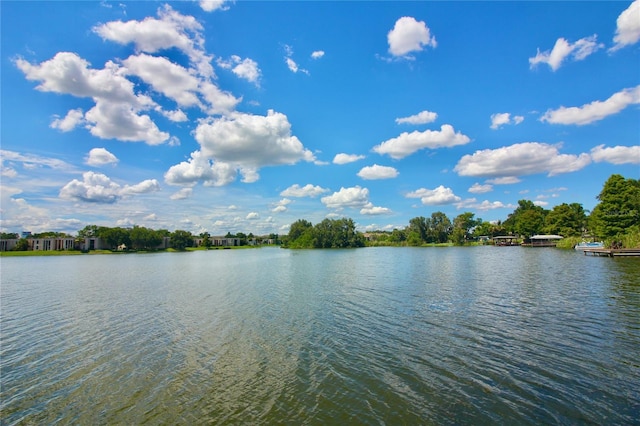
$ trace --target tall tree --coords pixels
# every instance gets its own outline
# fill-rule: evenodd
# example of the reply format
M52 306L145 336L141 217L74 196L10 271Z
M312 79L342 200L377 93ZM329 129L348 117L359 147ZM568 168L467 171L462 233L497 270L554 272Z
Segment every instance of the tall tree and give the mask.
M470 212L466 212L459 215L454 219L453 224L453 228L451 236L452 241L456 244L464 244L466 240L470 238L470 230L478 224L478 220L474 218L474 214Z
M640 180L630 178L626 179L622 176L618 174L614 174L605 182L602 190L597 197L599 203L591 213L590 222L596 235L606 238L614 237L622 233L630 227L640 225Z
M174 249L179 250L185 250L186 247L193 247L193 236L190 232L182 230L176 230L171 234L170 239L171 245Z
M446 243L449 239L450 234L452 229L452 225L450 220L445 213L439 211L432 213L430 223L429 235L432 242L441 243Z
M507 232L516 233L520 235L528 237L542 232L543 230L545 217L548 211L541 207L536 205L531 200L518 200L518 206L508 217L503 224Z
M551 234L558 234L565 237L581 235L586 225L586 215L582 205L578 203L564 203L555 206L546 216L545 219L544 232Z

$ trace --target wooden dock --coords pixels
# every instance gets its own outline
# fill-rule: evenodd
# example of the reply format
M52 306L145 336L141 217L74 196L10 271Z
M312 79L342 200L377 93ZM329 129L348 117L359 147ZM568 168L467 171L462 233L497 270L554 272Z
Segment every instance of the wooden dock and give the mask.
M640 256L640 248L632 249L618 249L596 248L587 248L583 250L585 255L602 256L610 257L629 256Z

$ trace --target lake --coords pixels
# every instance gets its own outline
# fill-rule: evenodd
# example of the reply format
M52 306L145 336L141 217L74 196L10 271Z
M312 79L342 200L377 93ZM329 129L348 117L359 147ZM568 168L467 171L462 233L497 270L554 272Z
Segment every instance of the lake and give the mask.
M640 424L640 258L591 258L573 250L488 246L433 248L366 248L347 250L288 250L273 248L145 254L1 258L1 424L388 424Z

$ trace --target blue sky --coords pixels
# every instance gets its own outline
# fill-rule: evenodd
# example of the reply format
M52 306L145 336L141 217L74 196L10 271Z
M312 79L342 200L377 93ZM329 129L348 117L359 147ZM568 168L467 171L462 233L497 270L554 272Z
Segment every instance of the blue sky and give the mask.
M1 231L58 231L74 233L89 224L219 233L285 234L293 221L303 218L315 223L325 218L351 217L361 230L404 228L411 218L442 211L452 219L467 210L486 221L504 220L522 198L550 209L563 202L577 202L592 210L605 180L613 173L640 179L640 2L252 2L186 1L176 2L4 1L0 4L2 73L1 130Z

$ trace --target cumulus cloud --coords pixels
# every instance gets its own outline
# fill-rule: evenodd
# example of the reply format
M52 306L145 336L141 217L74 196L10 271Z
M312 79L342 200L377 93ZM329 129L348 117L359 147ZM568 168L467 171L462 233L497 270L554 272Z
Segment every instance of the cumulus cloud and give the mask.
M67 115L63 118L56 117L49 126L52 128L57 129L63 132L68 132L74 129L78 126L84 123L84 113L82 109L79 108L68 111Z
M91 165L89 166L99 167L110 164L117 164L119 160L118 160L116 156L104 148L95 148L90 150L88 155L85 160L86 164Z
M297 184L294 184L280 193L281 196L296 197L309 197L313 198L318 196L329 191L329 189L326 189L319 186L315 186L311 184L308 184L303 187Z
M229 69L237 76L259 86L259 81L262 74L257 62L249 58L242 59L242 58L236 55L232 55L229 60L218 59L217 63L221 68Z
M237 170L232 166L228 164L220 162L213 162L206 157L199 151L194 151L191 155L190 159L173 166L165 173L164 178L167 183L171 185L192 186L199 182L203 182L204 186L224 186L234 181L237 176Z
M395 121L398 124L410 124L414 125L425 124L433 122L437 119L437 113L425 110L417 114L411 116L400 118L396 118Z
M154 146L169 140L169 133L161 132L149 116L140 112L157 106L149 96L134 94L134 85L122 75L123 71L121 67L109 60L101 70L89 68L89 63L72 52L59 52L51 59L38 64L32 64L21 58L15 60L16 65L25 75L28 80L41 82L36 89L41 91L72 95L77 97L92 98L96 105L85 114L84 119L86 126L94 136L107 139L118 139L124 141L142 141ZM62 130L73 128L82 121L77 110L60 121L56 121L51 125Z
M437 44L435 37L430 34L430 30L424 21L418 21L412 17L402 17L396 21L393 29L387 34L387 38L389 46L389 52L394 56L399 57L406 56L411 52L415 52L422 51L424 46L430 46L435 48Z
M468 192L473 193L485 193L490 192L493 190L493 186L489 184L485 184L483 185L476 182L468 189Z
M321 201L327 208L340 209L349 207L354 208L363 208L369 204L369 190L366 188L362 188L358 186L346 188L342 187L338 192L334 192L332 195L326 196L321 198Z
M82 181L75 179L65 185L60 191L59 196L64 199L76 200L80 201L100 203L114 203L123 197L153 192L160 190L159 183L154 179L147 180L131 186L128 185L122 186L114 182L104 174L92 172L84 172Z
M637 43L640 39L640 0L635 0L630 6L619 15L616 22L617 26L615 35L613 40L616 44L609 50L614 51L623 48L623 47Z
M247 214L246 219L249 220L255 220L259 219L259 213L255 212L251 212Z
M640 85L633 88L624 89L614 94L605 101L594 101L579 107L561 107L555 110L548 110L540 119L540 121L556 124L575 125L584 125L601 120L611 115L618 113L630 105L636 104L640 104Z
M517 115L512 118L510 113L497 113L491 115L491 120L492 124L491 124L490 128L495 130L499 128L504 125L511 124L517 125L524 121L524 116L517 116Z
M164 57L160 57L143 54L133 55L123 61L127 74L137 76L150 85L156 91L175 101L179 106L186 107L197 106L201 105L197 92L199 88L199 81L197 77L180 65L174 63Z
M317 59L322 58L325 54L325 52L321 50L317 51L312 52L311 57L313 59Z
M373 151L382 155L386 154L395 159L401 159L412 154L417 151L425 148L434 149L444 147L451 147L466 144L470 142L470 138L459 132L456 133L453 127L449 124L441 125L441 130L426 130L422 132L416 131L410 133L404 132L399 136L383 142L373 148Z
M420 198L423 205L439 205L452 204L461 200L460 196L456 196L451 188L441 185L434 189L421 188L415 191L406 194L406 198Z
M573 43L568 42L566 39L562 38L557 39L556 43L551 51L542 52L538 49L536 56L529 59L530 67L534 68L540 63L547 63L553 71L556 71L568 57L576 61L582 60L605 46L601 43L597 43L597 34L592 36L583 38Z
M228 6L226 6L227 0L199 0L199 4L202 9L206 12L212 12L216 10L228 10Z
M171 201L172 200L180 200L189 198L192 195L193 189L189 187L184 187L186 188L181 188L181 189L170 196Z
M381 166L377 164L372 165L374 166L367 166L362 168L357 174L360 178L367 180L386 179L393 178L397 177L399 173L395 168L386 166Z
M368 203L367 205L360 210L360 214L365 215L386 215L391 214L393 213L391 209L384 207L375 206L371 203Z
M591 149L591 158L596 162L605 162L613 164L640 164L640 145L634 146L625 146L605 147L605 145L600 145Z
M579 155L561 154L557 146L536 142L525 142L495 149L478 150L473 154L463 156L453 169L461 176L492 177L498 178L503 177L513 178L526 175L546 173L550 176L577 171L591 163L591 157L585 153Z
M287 206L292 202L290 199L284 198L274 204L274 207L271 211L275 213L280 213L285 211L289 208Z
M132 20L128 21L113 21L94 27L94 32L104 39L112 41L123 45L133 43L138 51L149 53L156 53L160 51L175 48L186 54L200 75L211 78L214 74L211 64L212 57L206 54L204 50L204 38L202 34L203 27L194 17L183 15L175 11L167 4L158 9L158 18L148 17L141 21Z
M250 172L255 173L258 168L266 166L289 165L302 161L312 162L316 160L312 152L305 148L298 138L291 134L291 126L286 115L270 110L266 116L238 113L231 117L224 117L201 122L194 132L195 139L200 143L202 154L209 158L238 167L245 175Z
M333 163L341 165L351 163L365 158L365 156L363 155L350 154L342 153L338 153L340 154L336 154L333 160Z

